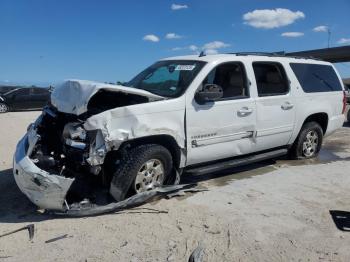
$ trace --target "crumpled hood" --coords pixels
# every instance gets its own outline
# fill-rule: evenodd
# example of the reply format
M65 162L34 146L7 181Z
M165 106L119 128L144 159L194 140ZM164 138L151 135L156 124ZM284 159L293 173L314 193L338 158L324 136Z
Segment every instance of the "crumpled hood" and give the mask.
M151 99L152 100L159 100L164 99L163 97L156 95L144 90L118 85L107 84L85 80L67 80L62 84L54 89L51 95L51 101L52 105L56 107L58 111L71 114L78 115L82 114L86 112L88 103L92 96L97 93L100 89L111 91L126 93L143 96Z

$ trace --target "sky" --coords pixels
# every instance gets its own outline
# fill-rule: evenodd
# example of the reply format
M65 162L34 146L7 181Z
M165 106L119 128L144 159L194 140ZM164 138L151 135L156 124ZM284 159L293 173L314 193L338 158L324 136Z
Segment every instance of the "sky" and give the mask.
M143 69L161 58L181 55L194 54L204 50L207 54L252 51L299 51L328 47L328 31L331 31L330 46L350 45L350 0L322 0L314 1L292 0L185 0L178 1L158 0L130 0L126 1L96 0L0 0L0 83L17 84L32 84L43 85L54 84L65 79L86 79L105 82L128 81ZM350 77L350 63L342 63L336 65L342 77Z

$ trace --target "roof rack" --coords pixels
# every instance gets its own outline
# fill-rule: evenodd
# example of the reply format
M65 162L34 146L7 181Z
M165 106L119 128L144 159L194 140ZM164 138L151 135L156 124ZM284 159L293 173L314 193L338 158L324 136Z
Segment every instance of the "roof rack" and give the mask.
M229 54L233 54L237 56L247 56L251 55L260 56L272 56L277 57L286 56L286 53L283 51L279 52L243 52L231 53Z
M251 55L256 56L260 56L277 57L288 57L298 59L307 59L322 60L311 56L302 56L290 55L284 51L280 51L278 52L245 52L229 53L227 54L232 54L238 56L247 56Z

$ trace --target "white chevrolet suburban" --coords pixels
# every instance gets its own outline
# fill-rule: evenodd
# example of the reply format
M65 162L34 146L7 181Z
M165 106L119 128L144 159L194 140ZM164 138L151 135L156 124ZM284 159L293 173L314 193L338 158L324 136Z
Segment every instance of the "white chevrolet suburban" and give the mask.
M119 85L114 85L71 79L55 89L51 96L51 102L36 121L28 127L28 131L18 144L14 157L14 177L19 188L35 204L45 209L64 210L77 203L89 201L94 202L97 188L105 189L117 202L129 195L146 191L167 184L177 184L183 172L205 173L287 154L295 158L312 158L318 154L324 137L332 133L343 125L346 102L341 79L332 64L311 59L264 54L237 53L233 54L189 56L169 58L157 62L146 69L129 82Z

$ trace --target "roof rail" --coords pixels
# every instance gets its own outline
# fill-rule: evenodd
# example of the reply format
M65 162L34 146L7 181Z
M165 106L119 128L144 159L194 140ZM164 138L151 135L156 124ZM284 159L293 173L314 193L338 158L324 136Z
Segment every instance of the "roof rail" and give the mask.
M278 57L285 56L285 52L283 51L279 52L244 52L230 53L233 54L243 56L253 55L258 56L276 56Z
M322 60L311 56L302 56L290 55L284 51L280 51L278 52L246 52L228 53L238 56L247 56L251 55L255 56L259 56L278 57L288 57L298 59L307 59Z

